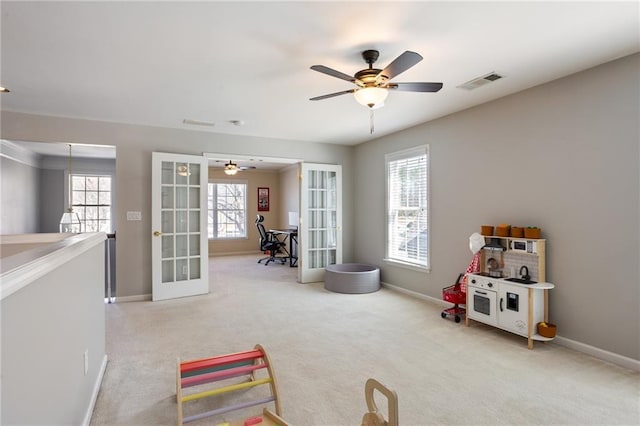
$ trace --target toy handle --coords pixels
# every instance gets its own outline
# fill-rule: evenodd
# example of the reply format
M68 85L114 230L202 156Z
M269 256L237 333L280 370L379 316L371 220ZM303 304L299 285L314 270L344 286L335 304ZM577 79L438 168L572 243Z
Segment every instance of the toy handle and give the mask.
M398 426L398 401L396 392L389 389L373 378L369 378L365 384L365 398L369 412L375 415L380 419L381 417L378 413L378 409L373 396L374 389L378 391L388 398L388 412L389 418L388 422L382 423L391 426Z

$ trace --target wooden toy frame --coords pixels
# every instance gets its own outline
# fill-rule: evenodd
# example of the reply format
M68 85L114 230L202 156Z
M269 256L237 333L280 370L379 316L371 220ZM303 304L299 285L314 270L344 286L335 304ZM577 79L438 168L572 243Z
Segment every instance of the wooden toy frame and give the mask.
M375 379L371 378L365 382L365 398L367 405L369 411L363 416L362 422L362 426L399 426L398 413L398 399L396 391L391 390ZM374 390L378 391L386 397L388 402L388 420L380 413L374 398Z
M288 424L281 419L281 408L278 393L277 383L270 359L261 345L256 345L254 350L247 351L207 358L182 362L178 358L176 373L176 390L178 425L229 412L258 405L264 405L273 402L275 406L275 415L268 410L264 410L265 419L273 418L275 423L284 426ZM270 388L270 396L255 400L222 407L209 411L192 415L187 417L183 417L183 404L190 401L268 384ZM242 376L248 376L249 380L245 382L220 387L189 394L183 394L183 389L194 386L205 384ZM254 372L265 368L267 374L266 378L256 379Z

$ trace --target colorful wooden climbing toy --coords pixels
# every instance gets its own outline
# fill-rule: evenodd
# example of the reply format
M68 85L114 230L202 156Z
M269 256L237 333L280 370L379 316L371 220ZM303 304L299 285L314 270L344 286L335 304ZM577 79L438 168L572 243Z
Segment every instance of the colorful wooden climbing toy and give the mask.
M281 410L276 380L272 365L267 354L261 345L256 345L253 350L224 355L203 359L181 362L178 358L176 378L176 389L178 420L178 425L229 412L259 405L266 405L273 402L275 406L275 414L265 408L262 416L254 416L242 422L234 422L230 424L259 424L264 426L275 424L286 426L286 422L280 418ZM184 417L184 404L188 402L256 387L268 384L270 391L270 396L233 404ZM223 385L219 387L211 387L207 385L247 375L248 380L243 382ZM193 387L199 387L197 391L190 393L184 390Z

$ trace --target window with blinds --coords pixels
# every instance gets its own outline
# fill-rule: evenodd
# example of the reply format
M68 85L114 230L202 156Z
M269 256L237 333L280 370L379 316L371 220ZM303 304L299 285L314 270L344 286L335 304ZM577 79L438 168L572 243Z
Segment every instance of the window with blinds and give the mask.
M396 261L426 269L430 268L429 259L428 198L428 145L386 155L387 189L387 256L388 260Z

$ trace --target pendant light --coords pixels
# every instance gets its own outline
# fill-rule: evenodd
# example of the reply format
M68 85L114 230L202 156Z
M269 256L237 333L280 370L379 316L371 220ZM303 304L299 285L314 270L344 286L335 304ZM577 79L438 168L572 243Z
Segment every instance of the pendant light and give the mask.
M81 233L82 224L77 213L74 212L72 206L72 152L71 154L72 146L73 145L69 144L68 173L69 178L68 185L68 198L69 206L66 212L62 216L59 225L61 233Z

